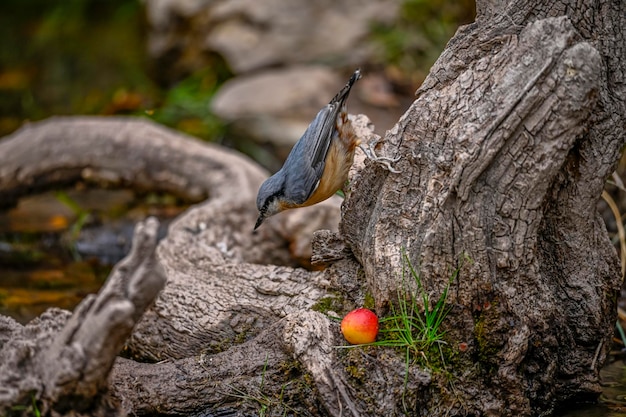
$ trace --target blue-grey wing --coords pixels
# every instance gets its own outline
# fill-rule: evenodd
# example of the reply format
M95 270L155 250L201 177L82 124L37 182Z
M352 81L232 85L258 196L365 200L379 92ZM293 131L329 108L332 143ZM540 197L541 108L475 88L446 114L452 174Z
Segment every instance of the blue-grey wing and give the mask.
M322 176L324 170L326 157L335 129L335 121L336 113L333 108L328 105L319 112L292 150L285 163L285 170L287 174L285 189L285 195L288 200L296 204L302 204L313 194Z
M343 89L325 107L320 110L290 153L284 165L286 176L285 195L288 200L296 204L302 204L311 196L317 187L324 171L327 153L336 134L337 119L343 109L345 112L345 104L352 86L360 77L360 71L357 70Z

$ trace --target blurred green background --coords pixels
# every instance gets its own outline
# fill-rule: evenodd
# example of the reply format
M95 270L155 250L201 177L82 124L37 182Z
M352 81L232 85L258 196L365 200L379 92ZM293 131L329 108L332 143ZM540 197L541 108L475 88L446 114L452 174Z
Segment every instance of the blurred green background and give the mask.
M143 3L137 0L1 0L0 9L0 137L10 133L26 121L36 121L53 115L94 114L104 115L123 114L142 115L164 124L207 140L218 140L223 133L223 125L209 113L208 103L220 84L232 76L227 66L217 58L212 66L192 74L185 74L179 79L167 79L167 68L158 68L147 54L147 38L148 30ZM372 27L372 41L377 44L379 52L374 65L392 68L394 72L407 80L407 93L411 93L426 73L458 26L474 19L474 0L406 0L403 6L400 19L393 27Z
M223 74L205 70L170 85L157 84L158 69L152 66L146 51L147 28L142 3L135 0L3 0L0 5L0 34L2 41L0 52L0 137L16 129L25 121L36 121L53 115L94 114L104 115L123 114L145 115L157 121L201 137L209 139L219 130L219 123L207 113L207 104Z

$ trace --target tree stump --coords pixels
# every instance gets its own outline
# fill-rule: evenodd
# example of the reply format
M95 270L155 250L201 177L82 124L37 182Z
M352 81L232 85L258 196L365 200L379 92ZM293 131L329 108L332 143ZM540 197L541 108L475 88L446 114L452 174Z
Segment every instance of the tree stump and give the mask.
M575 27L567 16L534 20L520 28L510 24L519 14L503 11L492 16L487 28L479 22L461 29L435 66L412 107L386 138L388 153L404 156L397 166L403 173L397 176L372 168L361 171L345 210L341 231L365 272L366 282L380 310L396 300L402 272L402 248L419 269L423 285L436 295L441 294L463 255L472 260L463 264L447 298L454 307L446 326L452 349L462 343L464 348L453 362L455 381L452 401L433 394L426 399L416 399L417 409L448 409L451 415L503 415L533 415L547 412L571 398L599 394L598 371L609 349L615 318L615 295L621 283L617 257L596 207L605 179L613 172L625 139L623 121L615 115L624 115L624 85L618 83L623 64L612 70L615 59L604 54L624 53L605 44L590 44L580 34L586 26ZM612 27L597 27L601 32Z

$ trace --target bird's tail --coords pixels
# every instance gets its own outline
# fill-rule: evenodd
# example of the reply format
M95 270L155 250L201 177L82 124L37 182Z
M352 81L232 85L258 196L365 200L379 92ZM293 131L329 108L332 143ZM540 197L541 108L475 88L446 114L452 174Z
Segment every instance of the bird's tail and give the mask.
M339 108L341 108L348 97L351 89L355 82L361 78L361 73L360 69L356 69L356 70L351 77L348 82L334 98L330 102L331 106L336 103L340 103Z

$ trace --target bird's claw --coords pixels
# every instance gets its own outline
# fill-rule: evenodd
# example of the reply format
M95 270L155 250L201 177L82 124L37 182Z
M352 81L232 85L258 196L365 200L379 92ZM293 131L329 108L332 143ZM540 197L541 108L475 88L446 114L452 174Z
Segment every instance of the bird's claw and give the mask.
M391 158L383 156L377 156L374 147L380 142L380 139L377 139L372 142L367 143L367 145L359 144L359 146L363 151L367 158L380 165L389 171L393 173L401 173L401 171L394 168L391 164L398 162L401 158L401 156L395 158Z

